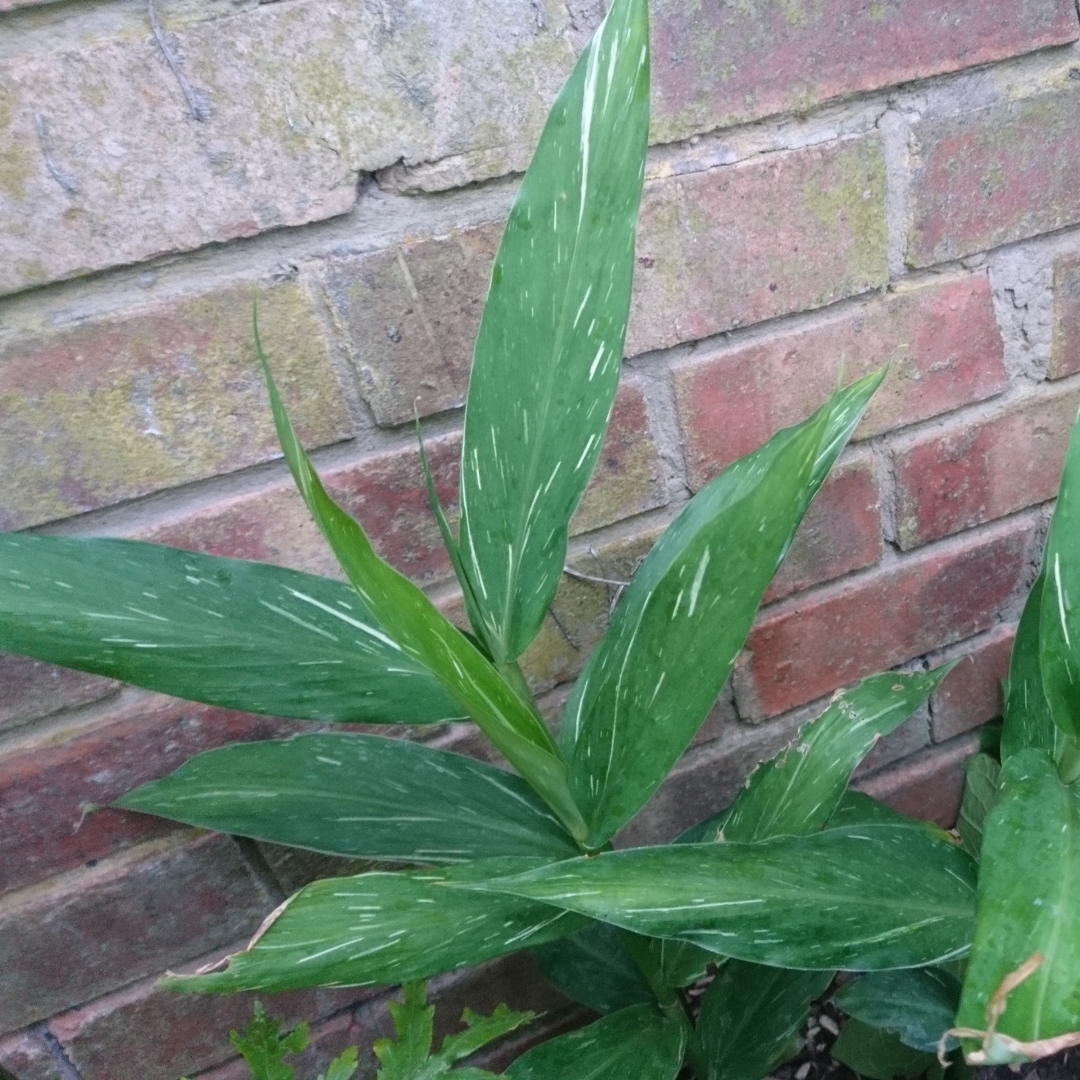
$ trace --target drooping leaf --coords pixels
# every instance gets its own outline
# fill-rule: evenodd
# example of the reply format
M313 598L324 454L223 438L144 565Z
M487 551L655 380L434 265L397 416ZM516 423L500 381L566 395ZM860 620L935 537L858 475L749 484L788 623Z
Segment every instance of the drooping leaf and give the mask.
M592 922L577 933L534 948L531 952L544 977L569 998L600 1013L613 1013L632 1005L653 1002L654 996L623 940L618 928L599 922Z
M282 1021L268 1016L261 1002L256 1001L254 1007L254 1018L242 1032L230 1032L230 1039L243 1058L254 1080L292 1080L295 1069L283 1061L285 1054L301 1052L309 1043L309 1028L306 1022L302 1022L285 1034L281 1034Z
M562 748L570 764L570 788L590 828L587 847L598 850L649 799L691 740L716 699L747 636L757 607L809 504L884 374L880 371L839 392L805 423L777 434L765 446L731 465L688 504L650 553L625 594L604 640L591 656L568 703L562 727Z
M973 926L976 868L974 862L939 829L908 820L842 826L804 837L785 837L757 844L715 843L626 850L553 864L501 879L473 882L465 887L511 894L557 905L649 936L684 938L717 953L759 963L803 969L842 968L864 970L933 964L963 953L970 943Z
M961 983L955 976L940 968L923 968L870 973L853 980L836 992L833 999L837 1006L862 1023L894 1033L907 1047L924 1052L935 1052L945 1032L952 1027L960 1002Z
M327 495L295 432L273 380L256 328L256 345L267 383L278 436L297 487L351 583L384 630L401 648L404 654L431 671L519 772L548 803L575 837L583 837L585 826L567 788L566 770L549 732L538 712L528 706L470 641L442 615L422 590L378 557L361 526Z
M466 712L423 665L406 655L372 617L352 588L333 580L255 562L192 553L139 541L4 534L0 535L0 649L111 677L190 700L266 714L326 721L428 723L466 716Z
M994 1064L1026 1060L1061 1048L1031 1047L1036 1043L1074 1035L1080 1028L1080 787L1064 785L1045 750L1030 749L1014 753L1003 765L998 803L985 819L975 935L956 1026L985 1033L982 1047L966 1042L970 1062Z
M551 812L522 779L469 757L402 740L368 735L318 734L283 740L236 745L201 753L168 777L142 785L112 805L155 814L197 826L335 854L390 861L447 864L500 856L539 856L557 860L575 856L579 850Z
M985 818L996 802L1001 768L997 761L988 755L980 753L972 756L965 764L965 786L957 826L965 850L974 858L978 859L980 855Z
M702 1001L697 1030L702 1043L708 1070L707 1080L761 1080L778 1064L789 1056L793 1038L807 1017L811 1002L825 992L832 978L830 971L792 971L733 960L725 964L709 987Z
M1043 687L1054 723L1070 739L1080 738L1080 424L1074 424L1056 505L1047 537L1043 566L1043 583L1039 632L1039 660Z
M856 767L880 738L894 730L933 692L951 668L949 664L929 673L901 674L888 672L865 679L858 686L838 692L823 715L803 727L793 745L755 771L722 825L726 840L749 843L784 835L807 835L823 828L839 804Z
M915 1050L905 1045L896 1034L866 1025L857 1020L849 1020L831 1049L832 1056L868 1080L913 1080L924 1075L937 1064L936 1055Z
M685 1028L662 1014L655 1005L639 1004L608 1015L588 1026L540 1044L516 1060L505 1073L512 1080L627 1080L674 1080L682 1065L685 1042Z
M500 664L517 657L533 639L556 591L564 563L568 522L583 492L601 448L618 381L629 308L637 216L642 188L649 121L648 9L646 0L615 0L554 105L535 154L517 195L495 264L477 342L467 405L462 453L460 551L466 575L483 616L482 636Z
M421 979L572 933L586 924L583 918L551 906L508 897L496 901L489 895L445 886L445 882L490 877L536 864L536 860L511 858L481 861L448 868L398 873L376 872L315 882L298 893L250 948L231 957L224 969L201 975L169 977L165 983L175 990L206 992L301 989L316 986L371 986Z

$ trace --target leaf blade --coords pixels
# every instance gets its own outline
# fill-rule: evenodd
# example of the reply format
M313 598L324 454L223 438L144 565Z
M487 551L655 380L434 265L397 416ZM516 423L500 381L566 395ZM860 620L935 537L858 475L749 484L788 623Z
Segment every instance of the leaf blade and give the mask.
M637 214L642 188L649 121L648 17L646 0L615 0L556 101L513 208L497 256L477 342L466 413L461 476L460 556L482 612L485 639L499 664L515 659L534 637L558 586L565 555L567 526L599 454L617 385L629 308Z

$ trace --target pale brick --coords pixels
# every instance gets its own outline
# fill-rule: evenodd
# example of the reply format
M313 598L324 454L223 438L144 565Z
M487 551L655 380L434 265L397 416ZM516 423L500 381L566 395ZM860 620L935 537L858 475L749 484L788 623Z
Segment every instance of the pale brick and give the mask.
M0 730L11 728L67 708L72 708L99 700L113 693L120 685L115 681L36 661L26 657L0 653Z
M1054 295L1052 340L1049 378L1055 379L1080 371L1080 255L1061 257L1055 261L1053 285Z
M0 1078L18 1080L70 1080L62 1074L58 1063L39 1032L31 1030L14 1034L5 1038L0 1038Z

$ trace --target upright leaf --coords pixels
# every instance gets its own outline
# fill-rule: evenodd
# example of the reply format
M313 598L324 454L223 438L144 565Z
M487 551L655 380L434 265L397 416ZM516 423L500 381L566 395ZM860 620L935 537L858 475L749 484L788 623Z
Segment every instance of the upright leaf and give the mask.
M1063 785L1051 760L1044 750L1030 749L1017 752L1002 767L999 801L986 819L979 881L975 935L957 1022L958 1028L980 1032L981 1047L966 1043L971 1062L995 1064L1028 1060L1080 1041L1080 795L1080 787Z
M870 970L938 963L966 952L973 928L976 867L972 860L941 831L907 819L832 828L810 836L772 840L757 844L715 843L626 850L553 864L508 877L462 885L546 902L650 936L683 938L723 955L769 965L806 969Z
M244 951L230 957L222 969L195 976L173 976L165 981L174 990L203 992L270 991L326 986L373 986L422 979L572 933L586 924L584 918L548 905L509 897L494 899L488 895L447 887L446 882L495 876L537 862L529 859L496 859L443 869L397 873L375 872L314 882L293 897L263 933Z
M380 1065L378 1080L413 1080L428 1061L433 1039L434 1006L427 1003L426 984L422 981L407 981L402 986L403 1002L391 1001L388 1006L398 1039L381 1038L375 1041L373 1048Z
M790 1056L796 1033L808 1016L811 1002L825 992L832 978L830 971L791 971L734 961L725 964L709 987L702 1002L697 1028L707 1064L707 1080L761 1080L778 1064Z
M235 745L198 754L169 777L142 785L112 805L155 814L196 826L334 854L386 861L448 864L501 856L538 856L558 860L578 855L577 846L533 790L518 777L465 756L406 741L366 735L315 734L284 740Z
M951 668L949 664L929 673L900 674L888 672L867 678L856 687L839 691L823 715L803 727L793 745L755 771L723 823L723 837L728 840L749 843L784 835L807 835L824 827L840 803L854 770L879 739L894 730L933 692Z
M987 754L982 753L971 756L965 764L965 786L957 826L965 850L975 859L980 857L985 818L996 802L1001 768L997 761Z
M682 1065L686 1034L685 1028L660 1012L655 1005L639 1004L608 1015L588 1026L540 1044L515 1061L505 1073L512 1080L627 1080L675 1080Z
M1074 424L1056 506L1047 537L1043 569L1044 583L1041 607L1039 656L1043 685L1053 721L1070 738L1080 738L1080 424Z
M307 1022L302 1022L283 1036L280 1032L282 1021L268 1016L261 1002L256 1001L254 1007L254 1018L242 1032L230 1032L230 1040L242 1056L254 1080L292 1080L295 1070L283 1060L285 1055L303 1051L309 1044L309 1028Z
M378 723L429 723L467 714L425 666L410 657L388 636L350 587L336 581L260 563L192 553L139 541L0 534L0 649L111 677L182 698L253 712L315 720Z
M298 489L357 593L404 654L431 671L511 763L541 795L575 836L582 837L585 828L567 787L565 768L543 719L520 698L475 646L437 610L424 592L378 557L361 526L327 495L296 434L275 385L256 330L256 345L266 378L278 436Z
M801 518L883 376L881 371L838 393L807 422L777 434L765 446L730 466L690 502L650 553L619 605L608 634L589 660L568 703L562 729L563 749L570 763L570 789L590 828L587 846L598 850L648 800L692 739L718 695L743 644L764 591L787 550Z
M477 343L467 406L462 456L460 550L464 571L483 616L480 632L499 664L516 658L533 639L556 591L565 559L567 526L599 455L618 381L629 308L637 216L642 188L649 121L648 9L646 0L615 0L554 105L514 205L496 260Z

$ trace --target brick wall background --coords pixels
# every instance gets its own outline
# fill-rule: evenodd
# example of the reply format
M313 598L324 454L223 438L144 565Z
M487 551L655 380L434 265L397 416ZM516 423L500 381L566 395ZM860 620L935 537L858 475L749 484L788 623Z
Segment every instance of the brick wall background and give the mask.
M1015 621L1034 572L1080 389L1080 32L1075 0L789 0L775 4L654 0L654 125L623 384L598 473L574 522L571 565L601 578L625 576L684 502L723 466L815 407L835 383L890 360L888 380L806 521L714 716L625 841L656 841L725 804L752 764L773 753L834 689L888 665L922 666L965 657L926 708L874 750L859 783L907 811L950 821L978 726L996 715ZM500 228L550 101L602 11L600 0L187 0L0 3L0 528L147 539L334 574L333 560L296 496L279 455L249 333L251 286L259 285L264 335L303 436L334 493L362 520L382 552L452 609L459 605L423 492L410 420L417 400L444 500L453 501L471 345ZM0 1075L25 1080L226 1080L240 1076L226 1032L250 1016L250 999L180 998L154 989L155 976L237 948L283 896L336 863L110 811L82 814L210 746L295 731L300 725L191 705L14 657L0 657ZM604 627L612 598L605 586L568 577L525 667L553 713ZM342 1046L386 1031L385 995L334 991L268 998L272 1012L313 1020L316 1038L299 1075L306 1080ZM511 958L437 982L451 1020L464 1005L531 1004L573 1022L523 959ZM462 726L411 734L481 754L480 740Z

